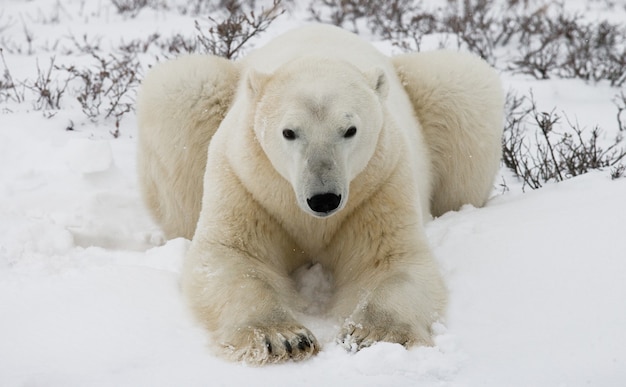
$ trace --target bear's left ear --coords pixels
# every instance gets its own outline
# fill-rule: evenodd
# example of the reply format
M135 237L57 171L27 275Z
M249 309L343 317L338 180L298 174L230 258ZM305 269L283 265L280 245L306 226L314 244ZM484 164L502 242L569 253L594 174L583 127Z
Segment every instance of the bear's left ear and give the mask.
M387 77L383 69L378 67L375 67L364 74L368 79L373 90L378 94L381 99L385 99L387 96L389 90L389 86Z
M247 72L246 81L247 89L251 97L255 97L260 93L270 77L270 75L263 73L257 71L252 69Z

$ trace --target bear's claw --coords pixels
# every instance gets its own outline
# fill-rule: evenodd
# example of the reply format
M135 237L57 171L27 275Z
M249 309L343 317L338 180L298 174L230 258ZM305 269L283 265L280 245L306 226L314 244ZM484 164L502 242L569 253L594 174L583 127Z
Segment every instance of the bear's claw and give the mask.
M237 329L229 340L221 345L227 357L237 361L242 361L249 364L258 365L283 362L289 360L304 360L316 354L320 350L317 341L310 331L302 326L277 326L257 327L249 326Z
M417 341L411 333L409 326L404 324L400 324L389 326L369 326L366 324L357 324L350 322L345 324L337 338L337 343L350 352L355 352L379 342L388 342L401 344L407 348Z

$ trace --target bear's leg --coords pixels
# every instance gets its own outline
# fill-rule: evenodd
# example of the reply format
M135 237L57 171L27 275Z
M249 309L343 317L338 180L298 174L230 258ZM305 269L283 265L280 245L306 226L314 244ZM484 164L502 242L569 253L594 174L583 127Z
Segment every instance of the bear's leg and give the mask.
M387 270L384 278L377 279L367 276L357 279L351 284L338 292L337 299L343 299L341 310L352 310L347 314L337 339L347 350L356 351L380 341L398 343L408 347L415 345L432 345L431 328L433 323L443 317L446 300L444 287L437 270L427 270L419 264L409 266L402 264L403 268Z
M284 269L280 269L273 264L253 257L239 249L217 244L210 244L197 248L193 244L186 259L182 280L184 291L198 320L211 334L212 341L219 355L234 361L241 361L254 365L280 362L288 360L303 360L317 353L319 346L313 334L296 320L291 311L291 306L298 302L292 299L296 293L294 285Z
M308 260L278 222L259 205L240 182L234 170L226 161L226 148L212 146L208 158L202 211L197 229L184 262L181 278L182 289L199 322L208 330L219 355L235 361L242 361L252 364L261 364L309 358L320 349L314 335L294 318L293 310L298 310L303 306L289 274ZM216 141L220 140L224 132L218 131Z
M501 138L503 129L504 101L502 87L497 72L477 56L449 51L433 51L403 55L392 58L393 63L413 106L429 148L433 173L433 187L431 199L431 214L436 217L450 210L458 210L463 204L471 204L477 207L484 205L493 189L493 182L500 165L501 151Z
M447 293L443 280L430 250L416 207L401 200L392 200L399 186L408 184L404 174L400 173L391 178L361 209L354 213L344 228L345 232L333 252L335 258L330 267L334 275L336 291L332 301L332 314L343 319L343 324L337 340L348 349L358 350L379 341L398 343L407 346L432 344L431 325L444 317L447 300Z
M225 59L207 55L189 55L155 65L144 79L138 95L137 110L139 131L138 142L138 172L140 185L146 205L169 239L182 236L189 239L193 236L201 206L202 186L209 142L223 119L231 104L239 75L235 64Z

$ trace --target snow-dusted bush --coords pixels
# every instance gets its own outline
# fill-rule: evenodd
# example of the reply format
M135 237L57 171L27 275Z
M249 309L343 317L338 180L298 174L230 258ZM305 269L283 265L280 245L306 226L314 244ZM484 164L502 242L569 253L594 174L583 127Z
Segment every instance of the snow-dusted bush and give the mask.
M233 59L239 56L250 39L266 30L276 18L283 14L285 10L281 6L281 0L273 0L269 8L263 8L257 13L238 0L230 0L225 2L221 16L208 16L208 28L203 27L197 20L195 26L198 33L198 42L202 52L227 58Z
M93 65L87 67L65 66L59 68L69 74L71 80L77 80L77 86L75 90L76 98L80 105L83 112L90 120L105 119L111 117L115 119L115 130L111 132L115 136L119 135L119 123L122 117L134 109L135 91L139 83L139 63L134 55L129 54L101 56L92 51Z
M585 130L564 116L557 114L555 109L545 111L538 108L532 94L521 97L508 93L506 103L506 122L502 141L503 149L503 163L517 176L523 180L523 184L533 189L541 188L546 182L557 182L586 173L595 169L608 169L613 179L622 177L625 171L626 151L622 144L623 137L620 132L612 141L603 141L603 130L597 126L589 130ZM554 129L564 119L568 125L563 129Z

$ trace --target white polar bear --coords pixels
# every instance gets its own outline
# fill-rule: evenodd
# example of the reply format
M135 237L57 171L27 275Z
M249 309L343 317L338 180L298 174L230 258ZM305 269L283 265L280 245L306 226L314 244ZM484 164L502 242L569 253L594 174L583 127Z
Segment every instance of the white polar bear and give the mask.
M220 355L256 364L309 357L321 348L313 334L293 317L301 305L290 274L306 263L318 262L333 274L335 291L328 310L343 323L337 339L348 348L359 349L378 341L431 345L431 324L444 316L447 294L424 234L424 220L467 203L481 207L488 197L499 162L504 99L497 74L481 60L468 55L446 52L407 55L389 59L363 40L336 27L315 25L287 32L237 63L210 56L189 56L158 65L145 77L138 100L139 136L139 172L145 200L169 238L180 236L193 239L182 271L182 288L198 320L207 328Z

